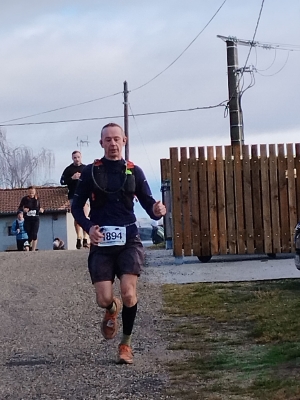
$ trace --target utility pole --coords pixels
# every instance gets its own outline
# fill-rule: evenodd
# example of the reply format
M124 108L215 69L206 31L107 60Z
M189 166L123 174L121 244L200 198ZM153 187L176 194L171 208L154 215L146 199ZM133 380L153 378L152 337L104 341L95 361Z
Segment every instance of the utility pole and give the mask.
M125 159L126 161L129 160L129 131L128 126L129 128L128 119L128 90L127 81L124 81L124 92L123 90L124 96L124 131L126 138L127 136L127 141L125 145Z
M228 77L229 101L230 125L231 145L242 145L244 142L244 137L243 118L240 103L239 74L246 71L249 72L250 68L245 65L241 72L238 66L237 45L256 47L260 47L267 50L271 49L289 51L300 51L300 45L289 45L273 43L266 43L250 40L241 39L231 36L226 37L224 36L218 35L216 36L226 42L227 46L227 55Z
M227 47L227 61L228 83L229 100L228 104L229 108L230 125L230 129L231 145L236 147L236 145L240 146L244 144L244 137L243 120L242 111L240 105L239 73L238 63L237 46L236 41L232 38L225 38L226 43ZM224 39L221 35L217 37Z

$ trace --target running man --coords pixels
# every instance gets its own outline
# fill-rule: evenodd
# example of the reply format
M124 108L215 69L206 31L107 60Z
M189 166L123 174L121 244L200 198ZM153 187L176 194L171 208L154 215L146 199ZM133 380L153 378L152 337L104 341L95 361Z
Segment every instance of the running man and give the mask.
M133 364L133 357L131 343L132 332L137 311L137 282L144 260L144 251L138 232L134 210L134 198L136 197L151 219L158 220L166 213L166 208L161 202L154 200L142 169L121 157L127 139L121 126L114 123L103 126L101 133L100 144L104 151L104 157L87 166L82 173L73 199L72 212L75 219L90 236L91 246L88 261L88 266L92 282L95 289L97 304L106 311L102 323L101 330L105 339L112 339L117 335L118 329L117 317L122 307L123 336L119 345L117 362L123 364ZM113 295L113 284L116 276L119 280L122 301ZM86 218L84 211L84 205L89 197L91 206L90 219Z
M80 151L76 150L72 154L73 163L66 167L61 177L60 182L61 185L67 185L68 189L68 197L71 206L78 181L85 166L82 162L82 156ZM83 246L85 248L89 248L88 241L88 237L87 233L83 231L78 223L74 219L74 225L77 237L76 248L79 249ZM86 216L88 216L89 210L89 205L85 203L84 211ZM83 241L81 240L83 236Z

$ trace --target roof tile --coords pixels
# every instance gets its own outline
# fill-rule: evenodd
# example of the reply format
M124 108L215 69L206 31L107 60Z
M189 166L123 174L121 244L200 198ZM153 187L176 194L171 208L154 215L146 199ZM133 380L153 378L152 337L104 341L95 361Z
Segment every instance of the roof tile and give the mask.
M68 189L64 186L58 186L56 187L36 187L37 193L39 197L41 206L45 211L66 211L70 209L70 206L67 194L68 194ZM22 197L26 196L28 192L28 188L19 188L17 189L0 189L0 214L15 214L17 211Z

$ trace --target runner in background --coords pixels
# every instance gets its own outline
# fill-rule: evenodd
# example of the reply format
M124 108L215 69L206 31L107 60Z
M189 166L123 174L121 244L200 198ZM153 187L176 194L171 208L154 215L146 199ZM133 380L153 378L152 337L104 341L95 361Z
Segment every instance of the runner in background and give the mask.
M68 198L70 202L70 206L72 207L73 198L77 185L78 181L85 166L82 162L82 156L80 151L76 150L72 152L72 157L73 163L66 167L61 177L60 182L61 185L67 185L68 189ZM88 241L88 237L87 233L83 231L78 223L74 219L74 225L76 233L77 238L76 243L76 248L79 249L83 246L85 248L89 247ZM86 203L84 209L85 215L88 216L89 212L89 205L90 204Z

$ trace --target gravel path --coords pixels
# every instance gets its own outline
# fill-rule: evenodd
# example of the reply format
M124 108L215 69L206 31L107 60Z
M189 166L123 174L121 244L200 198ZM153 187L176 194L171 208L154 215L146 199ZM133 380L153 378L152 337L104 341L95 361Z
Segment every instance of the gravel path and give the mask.
M0 400L23 400L142 399L169 399L164 393L169 381L164 362L172 358L172 352L167 350L167 345L161 335L166 326L161 314L161 287L159 283L151 283L146 270L139 282L139 304L133 339L134 364L130 366L115 364L116 353L119 337L108 342L103 339L100 332L100 324L102 312L95 304L93 288L90 282L86 265L87 251L53 251L0 253L0 344L1 348L0 363ZM151 258L147 249L149 264Z

